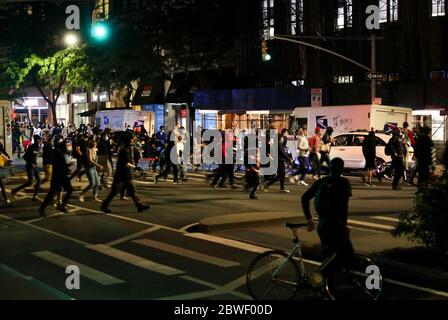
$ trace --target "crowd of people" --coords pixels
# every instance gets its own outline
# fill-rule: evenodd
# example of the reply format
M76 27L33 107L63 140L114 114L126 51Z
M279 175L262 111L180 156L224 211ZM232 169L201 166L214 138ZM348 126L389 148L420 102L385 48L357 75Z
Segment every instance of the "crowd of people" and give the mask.
M25 183L12 189L11 193L14 197L18 192L34 184L33 200L37 200L42 183L50 183L50 189L39 208L39 213L44 217L46 207L53 201L61 211L66 212L66 205L74 191L71 182L75 177L81 182L83 174L87 176L88 183L77 197L80 202L91 201L98 202L104 212L110 213L109 204L118 193L123 201L132 198L139 212L149 209L138 197L134 183L135 173L143 170L141 159L149 160L147 170L159 171L154 177L154 182L166 181L171 172L174 184L179 184L186 180L187 165L191 165L190 160L184 157L185 149L192 147L186 143L188 137L185 128L178 126L168 133L162 125L157 132L149 135L143 126L131 128L128 124L123 131L114 133L109 129L104 130L88 125L77 128L72 124L53 126L46 124L29 125L15 124L13 134L13 153L24 159L27 178ZM313 135L308 136L306 129L298 129L294 136L297 150L291 150L288 140L290 136L287 129L281 129L274 138L267 131L265 155L272 158L272 146L276 146L277 165L276 171L269 174L262 174L267 165L261 163L261 151L257 131L245 134L244 141L239 141L237 135L227 131L221 131L222 162L206 177L211 187L216 188L225 187L227 181L232 189L237 189L234 173L238 147L242 147L246 187L250 199L258 199L257 191L267 192L271 186L278 182L281 193L290 193L285 184L288 171L290 182L307 188L306 176L310 175L314 180L320 180L324 174L323 164L330 168L330 152L334 141L333 128L329 127L324 132L319 128L314 129ZM405 122L402 128L394 128L391 139L385 148L387 153L392 159L390 170L393 174L393 189L400 189L400 180L412 183L417 175L419 186L429 179L434 162L435 154L430 128L422 127L418 133L410 130ZM378 171L376 160L376 138L373 128L362 142L362 149L366 162L366 174L363 178L367 187L373 187L372 178L375 172L380 182L385 171ZM11 159L2 146L0 146L0 167ZM410 168L406 155L410 146L414 152L415 165ZM199 141L202 150L215 141L213 136L207 141ZM103 200L100 195L100 190L109 189L109 195ZM5 201L9 204L3 184L0 178L0 186ZM37 158L42 155L42 168L39 167ZM447 166L448 156L445 150L444 165ZM44 172L44 179L40 177L41 168ZM249 143L250 140L257 141L254 145ZM116 154L115 171L113 158ZM277 130L274 124L270 130ZM278 139L274 145L273 138Z

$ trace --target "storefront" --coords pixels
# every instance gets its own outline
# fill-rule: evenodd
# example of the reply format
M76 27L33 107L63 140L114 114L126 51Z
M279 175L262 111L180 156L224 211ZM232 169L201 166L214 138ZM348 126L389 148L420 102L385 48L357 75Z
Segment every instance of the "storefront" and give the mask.
M195 126L196 128L200 126L201 128L206 129L217 129L218 127L218 111L216 110L204 110L196 109L195 112Z
M240 111L236 110L228 110L224 111L219 111L218 116L218 129L237 129L241 130L254 129L268 129L272 125L279 129L284 128L289 128L290 116L291 110L287 110L283 111L275 110L270 111L268 110Z
M28 123L30 122L34 125L41 123L45 123L45 120L48 120L48 105L43 97L25 97L21 100L21 104L13 103L13 109L16 115L15 121L22 123Z
M71 99L73 114L73 122L76 127L79 128L81 124L87 124L88 122L88 118L84 117L83 117L79 114L89 111L89 106L87 98L87 93L82 93L80 94L73 94L71 95Z
M152 128L149 128L149 133L151 134L155 133L159 131L160 126L165 126L165 106L162 104L147 104L149 105L144 105L141 107L141 111L149 111L154 113L154 124Z
M56 110L57 123L60 124L68 125L69 119L69 105L67 99L67 95L61 95L57 101Z

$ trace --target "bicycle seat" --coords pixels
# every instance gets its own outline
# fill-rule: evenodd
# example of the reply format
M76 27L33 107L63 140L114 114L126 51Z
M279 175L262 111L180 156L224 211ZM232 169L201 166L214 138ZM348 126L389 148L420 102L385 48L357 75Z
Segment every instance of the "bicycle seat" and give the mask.
M292 229L295 229L307 227L308 225L303 223L299 224L287 223L285 223L285 227Z

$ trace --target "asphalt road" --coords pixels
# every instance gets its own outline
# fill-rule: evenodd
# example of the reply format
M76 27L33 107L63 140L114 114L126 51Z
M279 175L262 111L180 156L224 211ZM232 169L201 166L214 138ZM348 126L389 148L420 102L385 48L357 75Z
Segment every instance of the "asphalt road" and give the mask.
M260 200L250 202L246 193L241 190L222 189L214 190L207 185L201 174L191 174L189 182L176 186L169 182L154 185L151 178L138 183L138 191L144 201L152 206L152 210L145 213L137 213L131 201L114 200L111 206L112 214L100 213L98 203L87 201L80 204L75 195L70 204L68 214L61 214L53 208L48 208L46 218L40 218L37 213L37 203L32 202L29 193L23 193L15 199L12 207L0 209L0 298L7 299L250 299L245 286L245 273L249 264L256 255L271 248L290 248L290 239L281 226L281 220L264 225L256 223L248 224L236 224L231 228L213 230L210 234L185 232L187 228L207 218L217 218L234 214L255 215L278 213L279 217L300 219L299 198L305 188L287 184L292 192L288 194L278 193L275 184L268 193L260 194ZM372 190L362 186L359 178L349 178L353 181L354 195L351 205L354 244L367 252L400 246L412 246L407 241L391 238L386 232L393 225L399 211L409 209L412 205L414 189L406 186L403 191L391 191L389 182ZM436 299L448 297L446 292L439 293L418 283L413 287L412 279L391 279L384 291L383 299ZM66 268L69 264L80 268L80 290L70 290L66 288ZM8 189L23 181L20 173L9 182ZM303 237L305 242L313 243L317 241L315 235L309 234ZM307 265L312 270L318 262L312 262ZM104 198L108 190L103 190L99 198Z

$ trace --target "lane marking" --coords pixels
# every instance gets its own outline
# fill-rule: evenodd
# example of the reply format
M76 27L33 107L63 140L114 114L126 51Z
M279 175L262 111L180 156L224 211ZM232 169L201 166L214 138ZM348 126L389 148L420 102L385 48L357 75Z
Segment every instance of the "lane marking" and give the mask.
M122 280L107 274L92 268L78 262L48 251L41 251L32 253L35 256L61 267L65 269L68 265L76 265L80 270L80 275L100 284L105 286L123 283L125 282Z
M9 266L4 264L0 264L0 269L8 274L22 279L31 283L38 288L48 292L53 295L57 298L63 300L76 300L76 299L55 288L54 288L43 282L31 276L26 275L19 271Z
M155 226L150 228L137 232L123 237L112 241L105 244L104 245L112 247L118 244L123 243L136 238L155 231L160 230L160 228Z
M378 216L371 216L373 217L368 217L373 219L380 220L394 222L399 222L399 219L397 218L392 217Z
M354 224L359 226L363 226L376 228L381 229L387 231L393 230L395 228L392 226L379 224L367 222L363 221L355 220L348 219L347 222L349 224Z
M186 272L161 264L155 262L117 249L103 245L92 245L86 247L88 248L114 258L144 269L147 270L169 276L183 274Z
M132 242L145 246L150 247L173 254L182 256L191 259L210 264L220 267L225 267L223 268L239 266L241 264L236 262L205 254L200 253L195 251L183 248L169 244L151 240L147 239L139 239Z
M40 227L36 225L18 220L9 217L4 215L0 215L0 219L1 218L15 222L44 232L69 240L75 242L84 246L89 245L89 243L69 236L64 235L54 231Z
M439 290L435 290L430 288L423 287L402 282L390 279L384 279L384 282L386 282L394 284L400 286L405 287L419 291L421 291L436 295L437 295L448 298L448 292L444 292Z

